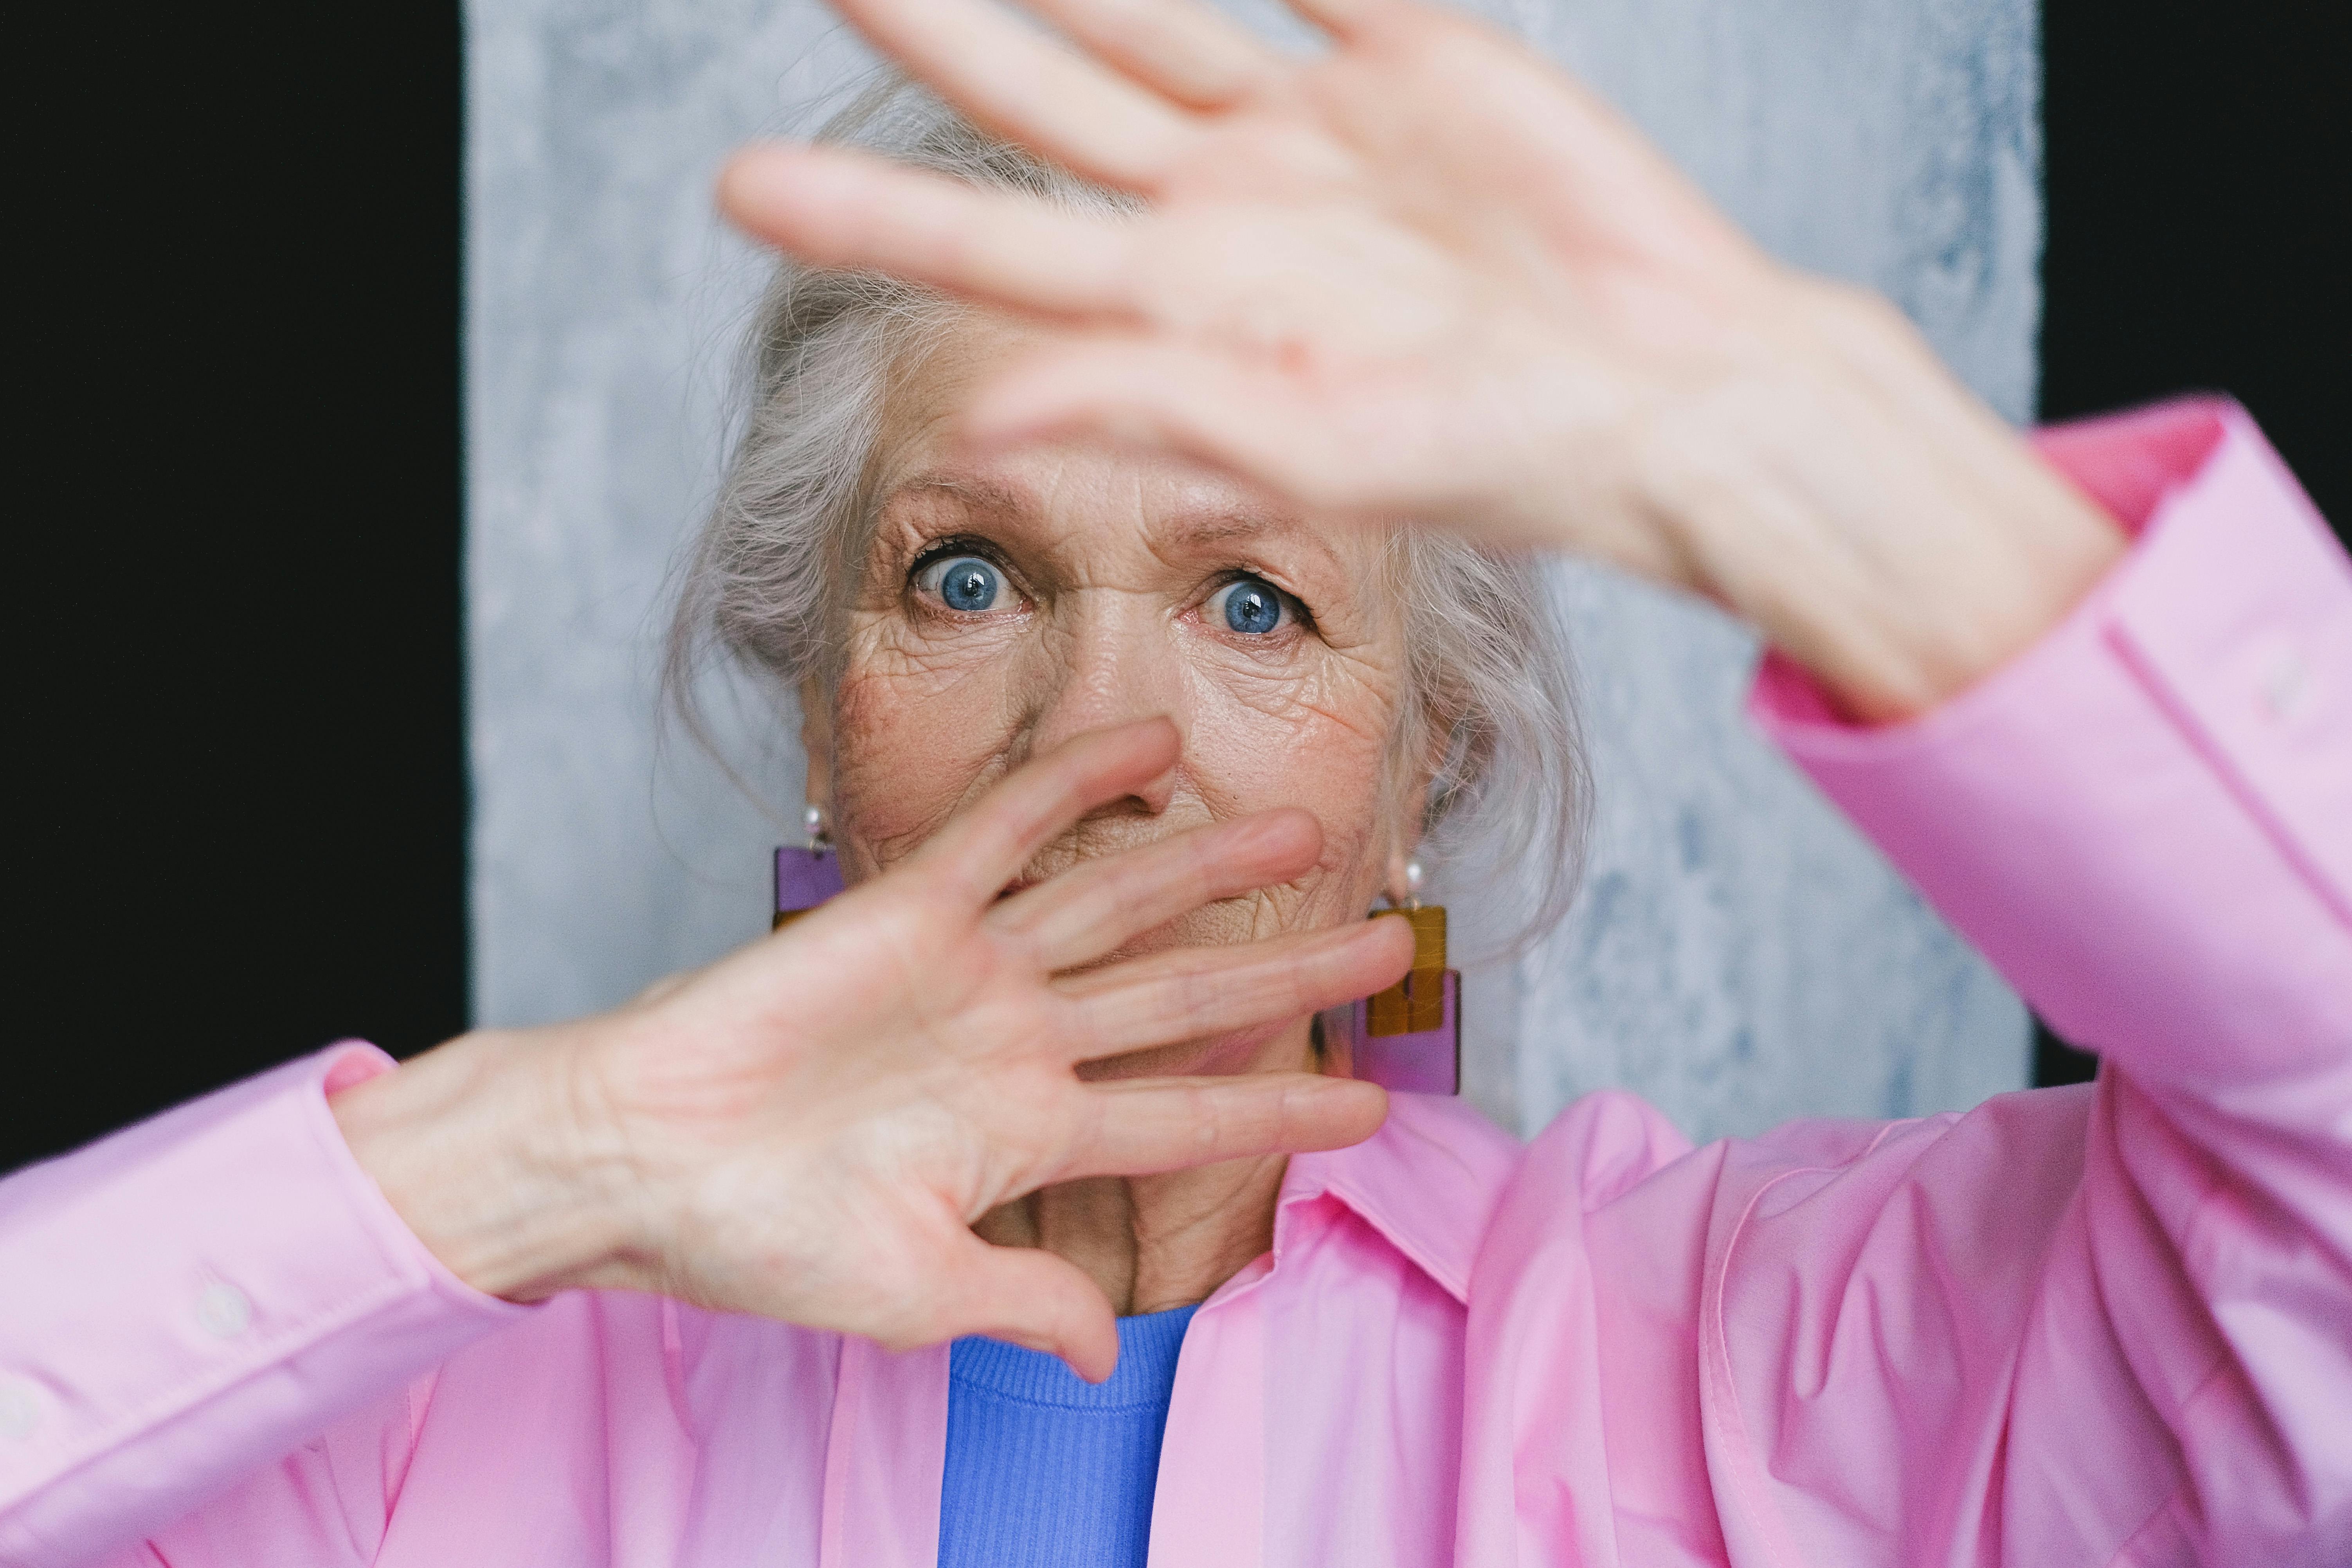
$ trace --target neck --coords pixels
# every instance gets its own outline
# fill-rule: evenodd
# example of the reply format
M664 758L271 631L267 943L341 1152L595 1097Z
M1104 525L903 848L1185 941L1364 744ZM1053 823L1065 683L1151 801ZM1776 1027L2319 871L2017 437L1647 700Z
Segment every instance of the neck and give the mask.
M1074 1263L1092 1278L1120 1315L1157 1311L1200 1301L1271 1246L1274 1208L1286 1162L1277 1156L1145 1177L1090 1179L1052 1185L992 1212L974 1227L983 1239L997 1245L1042 1247Z
M1201 1301L1272 1245L1274 1215L1287 1157L1273 1155L1145 1176L1090 1178L1047 1186L988 1213L972 1228L992 1245L1039 1247L1066 1258L1089 1275L1121 1316L1161 1310ZM1246 1067L1205 1060L1195 1070L1217 1072L1299 1070L1312 1060L1308 1028L1304 1021L1254 1051ZM1156 1076L1171 1069L1163 1064L1138 1064Z

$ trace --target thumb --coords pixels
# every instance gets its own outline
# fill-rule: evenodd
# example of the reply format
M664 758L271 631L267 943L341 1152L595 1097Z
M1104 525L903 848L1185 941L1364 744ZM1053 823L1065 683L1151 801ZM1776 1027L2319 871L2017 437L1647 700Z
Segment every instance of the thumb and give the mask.
M978 1333L1057 1355L1088 1382L1100 1383L1109 1376L1118 1360L1118 1342L1114 1311L1100 1288L1074 1264L1039 1248L994 1247L973 1236L951 1271L950 1289L958 1301L959 1333Z

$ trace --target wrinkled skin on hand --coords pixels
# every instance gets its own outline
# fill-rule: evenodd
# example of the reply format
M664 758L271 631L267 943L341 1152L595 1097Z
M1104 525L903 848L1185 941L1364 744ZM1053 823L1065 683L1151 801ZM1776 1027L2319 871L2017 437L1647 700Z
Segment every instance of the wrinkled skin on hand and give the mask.
M1059 1353L1087 1375L1107 1376L1118 1352L1110 1303L1085 1272L1048 1250L987 1245L969 1226L987 1212L1036 1187L1113 1173L1148 1173L1356 1142L1378 1127L1386 1101L1377 1089L1298 1071L1081 1080L1080 1061L1181 1040L1276 1029L1321 1006L1394 982L1410 960L1410 942L1394 921L1367 921L1241 944L1168 949L1098 966L1120 943L1206 901L1238 896L1312 866L1322 845L1311 816L1281 810L1196 828L1093 859L1003 896L1035 855L1090 810L1149 786L1177 761L1174 727L1150 720L1080 737L1017 770L901 863L770 938L612 1014L546 1029L472 1035L337 1097L333 1107L355 1152L427 1246L478 1288L526 1300L573 1286L660 1290L700 1304L862 1333L898 1348L982 1331Z

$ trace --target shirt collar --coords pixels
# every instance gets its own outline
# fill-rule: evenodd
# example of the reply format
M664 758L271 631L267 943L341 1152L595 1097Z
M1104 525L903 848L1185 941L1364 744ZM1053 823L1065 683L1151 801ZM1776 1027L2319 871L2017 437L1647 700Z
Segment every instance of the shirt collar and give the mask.
M1457 1099L1413 1094L1391 1094L1388 1120L1371 1138L1350 1148L1294 1156L1288 1165L1276 1212L1277 1254L1284 1211L1328 1194L1354 1213L1457 1300L1466 1303L1472 1266L1489 1215L1521 1153L1518 1142Z

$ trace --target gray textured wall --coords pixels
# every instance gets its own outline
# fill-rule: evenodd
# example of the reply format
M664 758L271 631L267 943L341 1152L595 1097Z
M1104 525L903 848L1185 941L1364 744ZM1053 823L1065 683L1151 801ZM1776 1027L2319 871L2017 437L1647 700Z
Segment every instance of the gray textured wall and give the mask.
M468 584L477 1015L486 1022L539 1021L611 1004L668 969L706 959L763 928L763 852L797 813L800 762L781 725L749 702L730 709L730 752L768 799L764 812L656 720L654 681L667 571L718 472L732 342L760 278L759 259L712 221L708 183L727 148L753 132L810 124L866 61L814 0L640 0L635 5L472 0L468 7ZM1577 637L1601 806L1584 894L1570 921L1533 953L1471 974L1471 1092L1500 1121L1531 1130L1576 1092L1617 1082L1646 1094L1698 1137L1754 1130L1796 1113L1891 1115L1965 1104L2023 1081L2027 1034L2019 1004L1736 717L1753 643L1712 613L1591 569L1562 564L1557 588ZM1611 94L1777 254L1882 288L1911 311L1963 374L2011 417L2032 405L2040 220L2034 11L2025 0L1497 0L1498 14Z

